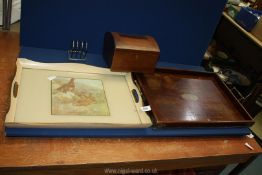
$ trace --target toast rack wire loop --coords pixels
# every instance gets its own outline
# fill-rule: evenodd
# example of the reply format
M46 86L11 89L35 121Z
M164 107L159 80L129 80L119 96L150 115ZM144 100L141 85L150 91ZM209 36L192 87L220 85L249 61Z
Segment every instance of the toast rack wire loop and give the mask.
M87 59L87 58L88 43L85 41L83 41L73 40L71 45L71 49L69 50L68 51L68 60L75 61L83 61Z

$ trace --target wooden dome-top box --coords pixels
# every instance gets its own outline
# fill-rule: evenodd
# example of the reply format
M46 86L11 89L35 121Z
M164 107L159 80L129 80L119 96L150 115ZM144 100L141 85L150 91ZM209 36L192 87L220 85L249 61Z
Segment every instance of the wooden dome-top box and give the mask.
M103 54L106 61L110 67L111 71L128 72L154 72L155 67L160 54L159 46L153 37L149 36L138 36L122 34L114 32L106 32L104 39L104 49Z

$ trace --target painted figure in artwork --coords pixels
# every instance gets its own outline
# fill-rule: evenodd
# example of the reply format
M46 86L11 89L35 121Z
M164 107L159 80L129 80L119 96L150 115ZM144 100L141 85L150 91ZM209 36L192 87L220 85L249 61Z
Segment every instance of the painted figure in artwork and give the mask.
M76 79L72 78L56 77L52 82L52 115L72 115L95 116L105 116L109 115L109 110L104 90L103 84L101 80L85 79Z
M74 78L71 78L69 82L68 83L61 86L62 87L57 88L57 90L62 92L65 93L69 91L74 91L75 87Z

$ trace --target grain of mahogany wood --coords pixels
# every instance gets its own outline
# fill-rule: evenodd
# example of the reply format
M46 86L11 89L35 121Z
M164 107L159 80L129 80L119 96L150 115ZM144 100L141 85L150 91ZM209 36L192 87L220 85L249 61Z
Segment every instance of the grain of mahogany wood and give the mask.
M177 127L186 127L190 126L192 127L209 126L207 127L216 126L249 126L253 124L252 119L242 106L216 74L209 73L170 69L162 68L163 69L157 68L153 74L135 74L135 76L147 101L151 107L154 117L154 121L158 126Z
M4 119L9 107L11 82L15 72L15 64L19 49L19 35L15 33L0 33L0 174L39 174L43 173L56 174L70 174L73 172L83 174L94 170L99 174L105 171L102 169L111 167L116 168L122 167L141 168L157 168L158 170L210 166L220 165L232 163L243 162L252 156L261 153L261 149L254 139L243 137L227 137L175 138L127 138L121 139L115 138L111 139L107 138L33 138L9 138L4 136ZM255 149L250 151L243 143L247 142Z

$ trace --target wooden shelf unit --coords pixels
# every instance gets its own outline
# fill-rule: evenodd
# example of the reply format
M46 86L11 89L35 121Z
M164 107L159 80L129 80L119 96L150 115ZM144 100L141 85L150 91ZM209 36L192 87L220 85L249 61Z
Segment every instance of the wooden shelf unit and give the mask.
M247 31L242 27L233 19L227 14L225 13L227 12L223 12L223 16L229 21L239 30L244 34L256 44L260 47L262 48L262 41L261 41L258 39L253 35L249 32Z

